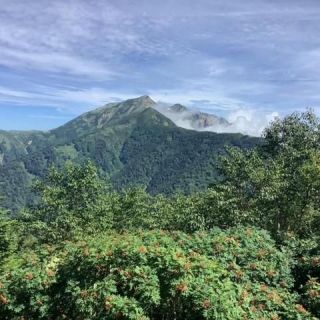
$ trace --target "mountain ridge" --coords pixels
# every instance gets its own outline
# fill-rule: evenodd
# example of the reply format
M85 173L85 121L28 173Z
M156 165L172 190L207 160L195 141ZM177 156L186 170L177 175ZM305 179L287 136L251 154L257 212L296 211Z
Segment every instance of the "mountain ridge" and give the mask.
M177 103L168 107L160 106L147 95L136 98L130 99L120 102L110 103L103 106L87 112L74 119L67 123L68 124L78 120L83 119L88 115L96 115L108 119L108 116L112 116L121 114L129 114L141 111L146 108L153 108L174 122L177 126L193 130L205 130L209 128L211 132L214 127L227 127L231 125L225 118L217 116L216 115L189 108L181 104ZM111 115L112 111L115 111L115 115ZM101 125L101 123L97 123L97 125ZM49 131L55 131L55 129Z
M226 128L232 125L225 118L217 116L217 115L204 112L195 109L191 109L181 104L177 103L168 107L161 106L156 109L169 118L174 121L177 126L189 129L194 130L202 131L210 129L210 131L219 131L217 130L212 130L224 127Z
M0 132L0 180L1 192L5 198L4 204L6 208L16 211L27 204L36 201L30 190L33 179L42 179L51 165L62 167L66 161L81 163L88 159L92 160L98 167L101 174L112 182L115 188L119 189L131 185L144 185L149 193L172 193L180 190L185 193L191 193L204 188L219 178L215 166L218 156L223 153L227 144L244 148L250 148L259 143L259 139L237 134L219 134L205 131L201 132L180 128L172 121L154 108L156 104L149 96L143 96L136 99L131 99L90 111L49 132L30 131L13 133L5 131Z

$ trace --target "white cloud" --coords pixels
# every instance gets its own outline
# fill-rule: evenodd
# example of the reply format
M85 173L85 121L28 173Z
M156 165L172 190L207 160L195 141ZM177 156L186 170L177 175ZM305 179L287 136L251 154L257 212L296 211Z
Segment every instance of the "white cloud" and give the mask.
M15 90L1 86L0 87L0 103L4 102L13 104L38 106L58 109L63 112L78 114L84 111L99 107L107 103L136 97L139 95L122 94L101 88L76 89L78 88L70 89L64 89L42 86L33 87L35 88L31 91Z
M174 113L169 111L168 107L173 104L165 103L159 103L156 109L174 122L178 126L186 129L190 129L200 131L205 131L223 133L241 133L247 135L259 137L267 126L276 118L281 116L278 112L263 111L256 109L243 108L227 112L226 120L231 124L229 125L222 123L202 128L195 129L195 128L190 121L190 113L199 112L199 110L189 108L189 110L181 113ZM207 112L210 114L214 114L214 112Z
M319 74L318 70L320 69L320 45L318 48L304 51L298 55L297 59L296 60L297 65L297 69L299 72L298 76L300 76L301 80L320 80ZM303 75L307 75L307 77L303 77Z
M245 108L278 110L320 105L319 92L319 83L307 83L299 80L314 80L320 67L318 18L320 9L317 1L307 0L303 3L293 0L280 1L248 0L241 1L209 0L149 1L109 0L58 0L54 1L40 0L2 0L0 11L0 100L9 104L29 104L58 107L75 112L76 105L80 108L99 105L118 97L123 99L149 93L157 100L181 103L207 111L223 110L228 112ZM3 76L10 73L10 80Z
M110 2L98 0L93 3L89 1L63 1L59 0L48 3L44 1L27 1L22 4L20 1L8 1L6 6L0 7L0 65L24 69L79 75L85 75L91 78L98 78L119 75L119 69L124 69L123 60L120 64L121 57L131 54L168 55L170 51L174 53L178 47L175 42L164 39L160 40L152 36L153 30L159 28L160 22L132 15L128 12L118 9Z
M226 96L219 90L216 91L212 90L202 90L204 91L191 90L185 87L184 90L178 90L156 91L150 91L149 93L155 100L160 101L166 103L178 103L194 108L200 108L204 106L217 110L234 110L245 105L244 101L237 99L230 98Z
M13 68L27 69L38 70L77 75L88 76L92 78L103 79L109 78L115 75L114 71L107 70L109 69L101 63L90 60L87 60L80 57L70 55L51 52L30 52L7 49L2 49L0 52L0 65L9 66Z
M231 127L223 127L217 128L216 132L241 132L241 133L253 136L261 136L261 134L268 124L276 118L281 116L279 113L275 111L271 112L267 112L256 109L240 109L232 112L228 115L227 120L231 123ZM215 128L211 128L212 130Z

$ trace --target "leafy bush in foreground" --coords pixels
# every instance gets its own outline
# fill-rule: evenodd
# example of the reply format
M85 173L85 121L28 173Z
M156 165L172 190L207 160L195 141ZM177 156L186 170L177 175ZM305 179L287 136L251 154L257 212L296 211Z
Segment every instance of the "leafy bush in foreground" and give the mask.
M312 319L304 307L298 303L298 295L291 293L293 281L290 271L292 262L289 254L276 248L274 243L266 232L253 229L237 228L225 231L218 229L208 233L203 232L190 235L180 232L150 231L119 234L112 233L77 243L68 242L59 247L46 246L29 255L19 267L12 268L8 267L0 279L0 319L86 319L231 319Z
M295 288L301 296L302 303L306 305L311 312L318 317L320 317L320 237L315 237L303 240L292 237L287 240L287 247L292 251L295 263L293 271L293 275L295 280Z

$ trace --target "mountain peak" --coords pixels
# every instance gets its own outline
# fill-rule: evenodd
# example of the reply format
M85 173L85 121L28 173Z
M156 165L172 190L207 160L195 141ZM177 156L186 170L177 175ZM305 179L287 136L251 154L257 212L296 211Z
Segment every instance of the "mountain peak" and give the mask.
M188 108L180 104L175 104L171 106L168 109L171 111L178 113L180 113L188 111Z
M214 129L218 129L221 127L227 127L231 124L227 120L221 117L217 116L213 114L202 112L195 109L189 109L185 106L178 103L164 109L160 107L159 111L161 112L179 126L191 129L203 131L210 128L210 130Z
M130 99L123 101L115 106L114 107L115 112L116 111L117 115L122 115L127 114L127 115L135 113L144 111L147 108L151 108L155 106L157 104L150 97L145 95L137 98Z
M156 104L157 103L153 100L147 95L145 95L135 98L124 101L124 102L128 103L132 103L141 105L146 107L150 107Z

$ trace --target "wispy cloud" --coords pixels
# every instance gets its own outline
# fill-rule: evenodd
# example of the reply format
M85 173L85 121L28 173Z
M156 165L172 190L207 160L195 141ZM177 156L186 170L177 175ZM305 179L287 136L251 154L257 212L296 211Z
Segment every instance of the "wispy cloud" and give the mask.
M10 109L17 105L29 105L50 107L75 113L110 101L114 98L123 99L137 95L148 94L161 101L178 102L213 112L231 112L245 108L283 113L308 106L318 109L320 105L320 81L317 72L320 66L320 25L318 21L320 6L318 0L285 0L281 1L245 0L239 2L231 0L165 0L161 1L97 0L52 0L2 0L0 10L0 104Z
M78 89L76 88L64 89L41 86L37 86L33 91L11 90L10 88L0 87L0 103L9 103L12 105L26 105L28 106L53 108L64 113L65 112L76 115L84 111L101 106L107 103L112 102L120 101L124 99L134 98L138 94L122 94L119 96L117 92L113 92L102 88Z
M0 53L0 64L9 67L17 69L37 70L47 72L70 74L80 76L86 76L98 79L107 79L116 75L116 72L110 70L102 63L96 62L78 57L65 54L45 52L30 52L8 49L2 49Z
M27 116L29 117L28 118L38 119L42 119L57 120L68 120L71 118L67 116L45 115L35 115L31 114Z

